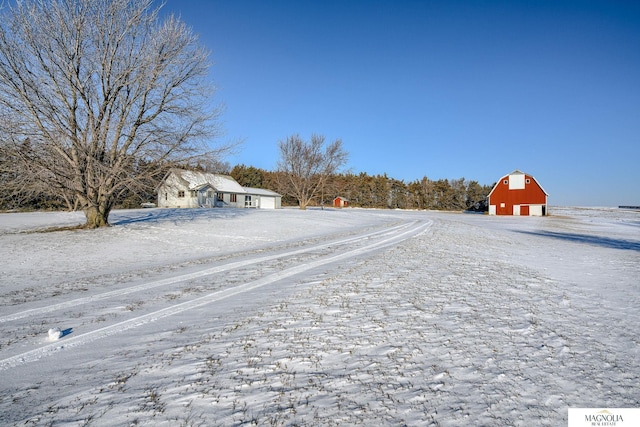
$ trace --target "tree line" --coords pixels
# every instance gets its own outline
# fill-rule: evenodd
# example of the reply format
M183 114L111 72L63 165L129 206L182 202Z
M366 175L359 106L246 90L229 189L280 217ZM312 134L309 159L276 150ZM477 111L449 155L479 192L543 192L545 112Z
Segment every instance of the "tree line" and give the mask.
M354 207L400 209L464 210L484 210L486 197L492 189L492 185L481 185L476 181L463 178L431 180L426 176L418 180L406 182L385 175L372 175L362 172L357 174L349 173L338 173L328 176L317 197L310 202L310 206L331 206L334 198L339 196L348 200L348 205ZM270 171L242 164L234 166L229 174L243 186L270 189L283 193L283 206L298 206L298 200L281 187L283 171Z

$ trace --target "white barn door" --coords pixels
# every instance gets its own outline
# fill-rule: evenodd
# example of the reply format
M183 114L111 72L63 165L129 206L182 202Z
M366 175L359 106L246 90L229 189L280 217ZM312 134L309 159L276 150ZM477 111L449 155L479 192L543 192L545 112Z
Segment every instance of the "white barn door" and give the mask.
M530 208L530 216L542 216L542 205L531 205Z
M520 205L514 205L513 208L513 215L515 216L519 216L520 214Z

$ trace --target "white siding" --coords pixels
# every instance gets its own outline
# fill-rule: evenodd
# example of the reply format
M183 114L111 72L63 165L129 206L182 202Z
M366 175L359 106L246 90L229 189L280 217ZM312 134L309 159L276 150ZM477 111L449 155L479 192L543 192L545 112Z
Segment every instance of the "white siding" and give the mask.
M173 174L170 174L165 181L158 189L158 207L179 207L183 208L196 207L198 206L198 201L197 197L192 197L192 193L186 185ZM183 193L183 197L179 196Z

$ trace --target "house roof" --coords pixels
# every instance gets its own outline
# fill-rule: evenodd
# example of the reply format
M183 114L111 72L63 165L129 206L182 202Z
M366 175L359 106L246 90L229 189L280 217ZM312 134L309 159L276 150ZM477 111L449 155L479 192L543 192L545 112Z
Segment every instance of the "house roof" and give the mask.
M231 176L204 172L179 169L172 169L171 172L184 181L190 190L196 190L208 185L212 187L216 191L228 193L246 193L245 189L236 181Z
M271 196L281 196L281 195L273 191L265 189L260 188L244 187L243 187L249 195L250 194L254 195Z

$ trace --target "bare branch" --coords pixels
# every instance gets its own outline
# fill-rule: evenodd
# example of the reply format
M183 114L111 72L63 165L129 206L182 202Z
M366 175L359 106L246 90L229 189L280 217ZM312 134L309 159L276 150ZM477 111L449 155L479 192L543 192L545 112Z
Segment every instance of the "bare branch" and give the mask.
M279 143L280 153L280 159L278 163L279 191L296 198L301 209L305 209L314 198L318 196L329 177L334 174L346 163L348 155L343 149L341 140L336 140L325 147L325 136L313 134L310 141L306 142L296 134Z

